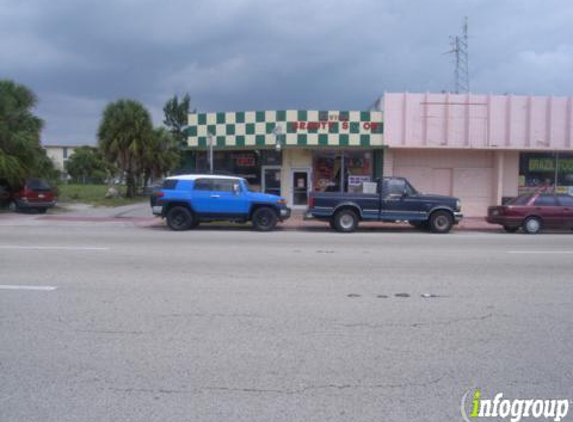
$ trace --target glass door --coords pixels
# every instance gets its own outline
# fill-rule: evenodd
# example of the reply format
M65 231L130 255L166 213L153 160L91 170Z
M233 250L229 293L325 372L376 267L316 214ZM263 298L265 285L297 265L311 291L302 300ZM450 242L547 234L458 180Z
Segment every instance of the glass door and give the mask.
M264 193L273 194L279 196L281 195L281 166L262 166L262 190Z
M292 195L292 206L306 206L308 201L309 187L310 173L310 169L294 169L291 171Z

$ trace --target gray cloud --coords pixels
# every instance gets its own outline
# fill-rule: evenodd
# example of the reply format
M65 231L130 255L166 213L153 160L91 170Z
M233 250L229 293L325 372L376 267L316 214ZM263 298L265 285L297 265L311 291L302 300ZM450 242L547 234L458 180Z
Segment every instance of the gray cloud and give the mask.
M496 93L572 95L569 76L573 66L573 4L567 0L528 1L520 0L437 0L433 1L367 0L349 1L201 0L105 0L93 1L63 0L0 0L0 75L29 85L40 97L38 112L46 121L44 143L93 143L103 107L110 101L125 97L138 99L146 104L154 116L155 124L160 124L162 105L172 94L190 92L194 107L207 111L300 108L337 109L364 109L385 91L439 91L453 88L453 64L447 55L449 35L459 33L463 17L469 15L471 87L473 92Z

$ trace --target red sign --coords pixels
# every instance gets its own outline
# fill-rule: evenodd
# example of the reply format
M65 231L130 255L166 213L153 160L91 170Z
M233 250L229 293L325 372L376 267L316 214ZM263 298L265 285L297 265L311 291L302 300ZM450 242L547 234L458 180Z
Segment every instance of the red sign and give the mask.
M326 130L333 130L339 122L333 121L325 121L315 122L299 121L297 122L290 122L292 132L293 131L305 130L310 131L317 131L321 129ZM359 125L363 130L370 131L378 131L380 127L380 123L372 122L357 122L341 121L340 124L342 130L349 130L351 125Z

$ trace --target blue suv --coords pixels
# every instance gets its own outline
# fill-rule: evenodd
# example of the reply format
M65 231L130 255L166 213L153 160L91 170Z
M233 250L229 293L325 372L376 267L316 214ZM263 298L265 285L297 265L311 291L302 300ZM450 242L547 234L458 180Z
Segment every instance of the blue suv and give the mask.
M252 191L244 178L230 176L208 175L180 175L167 178L163 184L162 188L152 195L150 201L153 214L166 219L168 226L173 230L187 230L197 227L200 222L223 220L238 222L244 222L251 221L255 229L261 231L269 231L274 229L278 221L282 221L290 217L290 210L286 205L286 200L279 196Z

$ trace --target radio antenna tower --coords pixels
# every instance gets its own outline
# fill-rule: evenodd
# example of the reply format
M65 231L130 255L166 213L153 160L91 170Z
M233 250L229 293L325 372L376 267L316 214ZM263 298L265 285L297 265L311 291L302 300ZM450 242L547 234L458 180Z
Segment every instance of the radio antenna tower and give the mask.
M466 93L470 91L469 68L468 37L468 19L466 16L462 28L462 35L450 36L450 42L451 50L445 54L453 54L455 63L454 75L455 83L455 93Z

